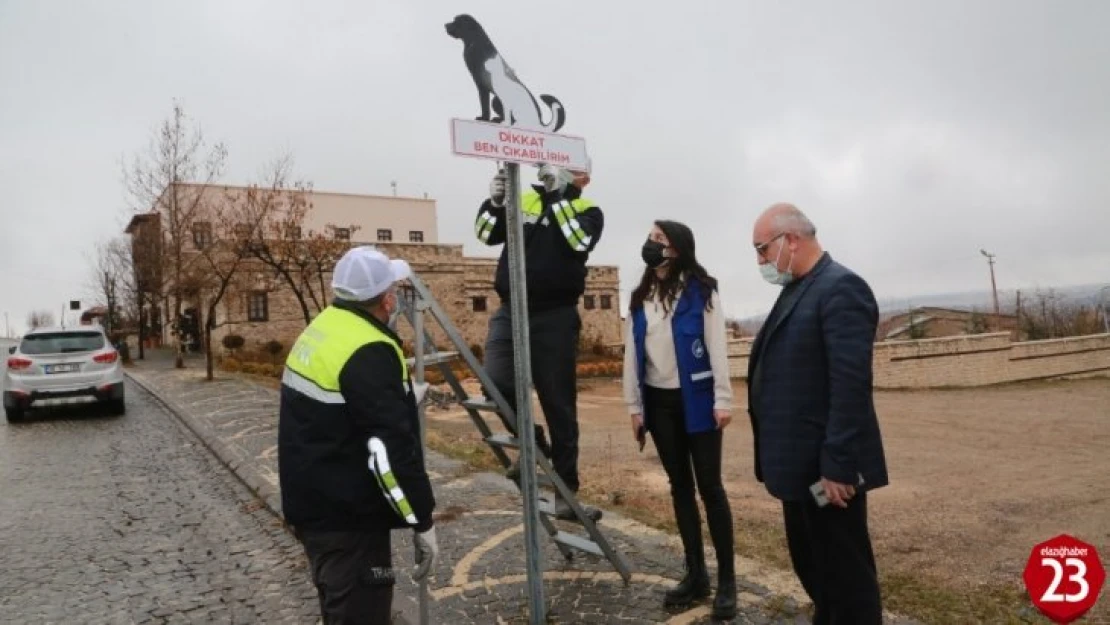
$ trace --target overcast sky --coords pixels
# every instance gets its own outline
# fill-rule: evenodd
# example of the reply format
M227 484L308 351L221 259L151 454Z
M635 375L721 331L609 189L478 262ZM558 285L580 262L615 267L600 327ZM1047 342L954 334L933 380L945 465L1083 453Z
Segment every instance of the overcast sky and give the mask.
M120 161L143 149L177 97L209 138L228 144L228 183L250 183L266 161L286 152L294 155L296 171L321 190L387 194L394 179L401 194L436 198L442 242L465 242L468 253L494 253L474 241L472 223L494 164L450 155L448 119L478 114L475 90L461 58L461 43L447 36L442 26L461 10L473 13L532 92L554 94L567 107L566 133L586 137L596 173L587 193L606 211L606 229L592 263L621 265L622 301L643 267L638 252L654 218L676 218L693 227L702 263L721 280L726 313L741 317L767 311L778 288L761 282L750 245L752 219L773 201L793 201L812 217L827 251L866 277L880 298L990 288L982 247L996 254L999 288L1069 285L1110 281L1110 3L1098 0L716 2L316 1L78 1L0 0L0 309L20 331L31 308L59 311L64 301L88 295L87 257L96 240L121 233L124 222Z

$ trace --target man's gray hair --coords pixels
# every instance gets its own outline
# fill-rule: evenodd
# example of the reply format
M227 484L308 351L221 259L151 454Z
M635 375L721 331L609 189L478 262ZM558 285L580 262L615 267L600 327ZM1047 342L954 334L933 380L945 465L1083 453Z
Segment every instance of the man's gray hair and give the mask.
M778 204L772 207L772 226L775 231L809 237L814 237L816 233L816 227L812 222L802 211L792 204Z

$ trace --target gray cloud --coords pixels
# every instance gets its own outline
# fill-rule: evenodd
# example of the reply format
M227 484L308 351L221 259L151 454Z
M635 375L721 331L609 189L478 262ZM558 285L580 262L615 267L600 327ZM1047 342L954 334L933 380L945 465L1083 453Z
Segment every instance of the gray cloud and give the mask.
M815 219L826 248L867 277L881 298L984 288L988 281L981 246L997 254L1000 287L1063 285L1107 280L1110 183L1102 170L1110 151L1110 41L1105 38L1110 6L1094 0L1063 3L1024 1L894 3L858 2L699 3L566 2L548 7L483 1L468 6L532 90L556 94L569 109L566 132L587 137L597 172L588 193L607 211L608 228L594 262L620 264L626 289L640 272L638 249L654 217L679 218L694 227L703 261L720 279L727 312L741 316L766 311L776 291L759 280L750 248L750 222L772 201L795 201ZM248 182L266 160L286 151L295 154L297 171L322 189L383 194L395 178L401 193L437 198L442 240L465 242L471 253L493 253L472 242L471 222L492 166L449 155L448 118L475 116L477 103L456 42L441 28L460 8L452 2L236 2L151 3L136 1L93 3L3 3L0 12L0 182L7 193L0 207L0 307L22 322L31 307L57 308L85 289L84 251L98 238L119 233L124 204L118 160L143 148L176 96L212 140L225 140L230 150L229 182ZM552 37L542 35L545 20L556 28Z

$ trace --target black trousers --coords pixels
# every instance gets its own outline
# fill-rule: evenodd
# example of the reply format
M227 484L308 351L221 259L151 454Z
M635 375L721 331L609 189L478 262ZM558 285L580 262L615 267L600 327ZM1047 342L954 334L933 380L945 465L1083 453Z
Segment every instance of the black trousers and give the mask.
M858 492L844 509L829 504L819 509L813 500L782 502L788 546L794 569L802 585L815 605L814 624L819 625L882 625L881 599L876 567L867 525L866 492Z
M395 578L391 563L391 551L390 534L388 530L374 531L317 531L297 532L309 560L313 580L318 592L321 613L324 625L391 625L392 600Z
M577 492L579 488L578 464L579 440L577 409L576 357L581 321L576 306L566 306L529 315L530 350L533 383L551 434L551 443L548 451L542 426L536 425L536 439L542 451L551 457L555 471L571 491ZM516 413L515 377L510 306L504 304L490 319L485 352L485 367L498 389Z
M647 427L668 477L676 519L689 566L703 565L704 561L700 514L694 494L699 493L706 511L707 522L716 553L719 578L730 580L734 577L734 544L732 514L722 480L722 452L723 434L721 430L692 434L687 433L685 428L684 407L680 389L660 389L647 386L643 400Z

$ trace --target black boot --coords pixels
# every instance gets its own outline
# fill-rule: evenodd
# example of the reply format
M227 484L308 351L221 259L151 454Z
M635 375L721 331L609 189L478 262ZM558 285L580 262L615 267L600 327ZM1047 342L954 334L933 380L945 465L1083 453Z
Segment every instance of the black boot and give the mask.
M712 618L719 620L730 620L736 617L737 611L737 589L734 575L722 573L719 577L718 585L712 611Z
M673 589L666 591L664 601L665 607L683 606L687 605L698 599L708 597L710 593L710 583L703 555L699 552L694 554L687 554L686 575Z

